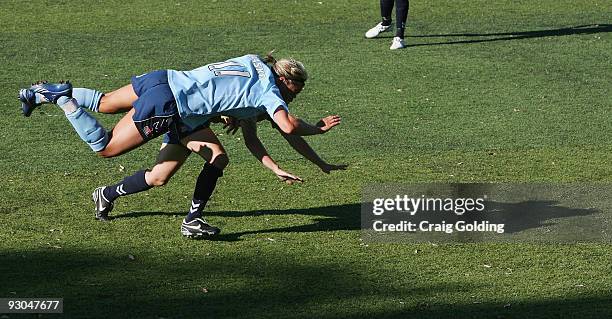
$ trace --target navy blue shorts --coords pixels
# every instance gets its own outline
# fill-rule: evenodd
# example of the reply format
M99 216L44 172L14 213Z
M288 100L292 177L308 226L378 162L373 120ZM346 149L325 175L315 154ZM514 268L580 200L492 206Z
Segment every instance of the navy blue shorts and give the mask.
M168 132L177 132L177 125L180 121L176 102L168 83L166 70L158 70L138 76L134 76L131 80L132 86L138 98L133 105L135 112L132 118L141 135L145 141L147 141Z
M182 124L174 96L168 84L167 70L158 70L137 76L131 77L131 83L138 98L134 103L135 114L133 116L133 120L144 140L147 141L166 133L163 142L169 144L180 144L180 139L202 128L208 127L208 124L192 129Z

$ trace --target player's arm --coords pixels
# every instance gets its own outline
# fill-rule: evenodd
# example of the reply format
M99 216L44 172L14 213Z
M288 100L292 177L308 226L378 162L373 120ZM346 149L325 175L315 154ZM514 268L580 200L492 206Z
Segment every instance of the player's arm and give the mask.
M320 134L324 134L342 121L338 115L329 116L320 120L316 125L312 125L290 114L284 108L278 108L274 114L274 121L283 133L293 135L304 136Z
M273 160L261 142L257 135L257 125L255 119L240 120L240 125L246 147L251 153L255 157L266 167L276 174L278 178L290 184L295 181L301 182L303 180L298 176L296 176L281 169L277 163Z
M287 141L293 149L305 158L311 162L316 165L324 172L328 174L334 170L345 170L348 166L344 164L337 165L329 164L318 155L307 142L302 136L286 134L280 130L278 126L273 124L275 128L281 132L281 134Z

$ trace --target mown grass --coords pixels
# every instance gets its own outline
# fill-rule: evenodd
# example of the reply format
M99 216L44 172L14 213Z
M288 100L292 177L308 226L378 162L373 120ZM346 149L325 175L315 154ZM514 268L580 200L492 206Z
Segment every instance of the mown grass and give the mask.
M457 182L610 182L612 174L611 86L612 5L604 1L450 1L412 2L406 50L389 52L390 38L364 40L363 33L378 20L377 1L107 1L3 1L0 5L0 84L0 149L3 180L0 187L0 297L64 297L64 317L163 318L239 317L244 318L448 317L467 318L607 318L612 311L611 251L608 244L541 245L529 244L472 244L454 245L362 243L360 236L359 213L362 187L370 183ZM329 134L308 139L328 162L349 164L349 170L325 175L294 153L270 127L260 127L261 138L281 166L303 177L306 183L289 187L279 182L249 155L238 136L220 136L232 160L207 210L210 222L222 227L224 233L216 241L193 241L182 238L178 230L203 161L193 157L166 187L118 200L111 224L93 221L90 193L97 186L115 182L127 174L153 164L159 143L155 141L126 155L111 160L96 158L74 133L59 110L46 105L29 118L21 118L16 90L37 79L71 79L76 85L108 91L128 83L130 76L159 68L186 69L246 53L264 53L271 50L303 60L312 76L307 87L291 107L297 115L312 121L331 113L343 115L343 125ZM97 117L109 127L120 117L107 115Z

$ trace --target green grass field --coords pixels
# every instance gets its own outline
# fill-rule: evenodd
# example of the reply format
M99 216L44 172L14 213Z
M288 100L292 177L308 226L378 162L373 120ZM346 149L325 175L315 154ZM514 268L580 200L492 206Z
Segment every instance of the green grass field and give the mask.
M160 0L114 1L26 1L4 0L0 2L0 84L0 172L0 298L64 297L64 318L464 318L609 318L612 311L612 247L608 244L364 244L360 231L360 208L362 187L374 183L454 182L612 182L612 3L601 0L486 1L482 0L412 1L407 32L407 50L389 51L390 36L366 41L362 34L379 20L378 0L228 1ZM307 180L301 185L285 186L251 156L238 136L220 136L232 160L207 209L208 220L224 230L215 242L184 239L178 232L203 161L193 156L167 186L118 200L111 224L94 221L90 194L95 187L115 182L134 171L153 165L160 141L153 141L130 153L114 159L97 158L77 136L58 108L46 105L24 119L16 97L18 89L40 79L69 79L77 86L109 91L129 83L130 76L161 68L188 69L248 53L263 54L270 50L303 61L312 76L305 90L291 106L294 113L310 122L335 112L343 117L342 125L326 135L307 139L329 163L350 165L348 170L325 175L294 152L268 124L259 129L262 141L281 166ZM97 116L109 128L119 119L119 115Z

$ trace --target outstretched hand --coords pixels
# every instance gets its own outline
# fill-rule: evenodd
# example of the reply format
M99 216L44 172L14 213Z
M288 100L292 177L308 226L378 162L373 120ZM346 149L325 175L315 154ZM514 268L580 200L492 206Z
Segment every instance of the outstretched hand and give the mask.
M337 165L329 164L325 164L320 167L323 172L327 174L330 174L331 171L338 170L346 170L348 166L348 164L341 164Z
M303 182L302 178L300 178L300 177L287 172L279 168L274 172L281 181L283 181L289 185L291 185L296 182Z
M317 124L317 125L324 133L328 131L332 128L341 123L341 118L337 115L332 115L321 119Z

